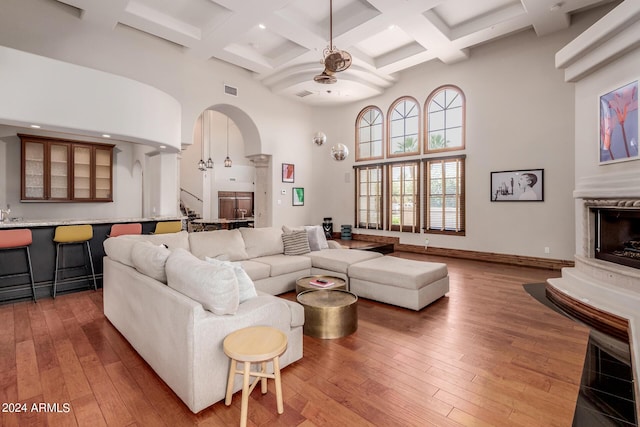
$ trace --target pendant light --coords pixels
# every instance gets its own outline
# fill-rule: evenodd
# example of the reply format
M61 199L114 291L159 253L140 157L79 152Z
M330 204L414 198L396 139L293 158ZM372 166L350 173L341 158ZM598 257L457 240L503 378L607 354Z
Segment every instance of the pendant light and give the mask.
M203 159L204 155L204 111L201 117L201 158L199 162L198 163L198 169L201 171L206 171L206 165Z
M206 163L206 168L211 170L214 166L214 164L211 155L211 147L212 143L211 132L211 122L209 113L207 113L208 119L208 129L207 133L208 139L207 137L208 143L209 157Z
M227 151L227 155L224 161L224 166L227 167L231 167L232 165L232 161L229 156L229 118L227 115L227 126L226 139Z

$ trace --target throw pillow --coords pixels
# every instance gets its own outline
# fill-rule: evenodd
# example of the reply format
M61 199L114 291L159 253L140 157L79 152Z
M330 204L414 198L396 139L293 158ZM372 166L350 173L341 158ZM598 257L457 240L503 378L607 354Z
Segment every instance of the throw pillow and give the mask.
M201 303L204 308L217 315L234 314L238 311L239 300L238 282L233 267L223 265L219 266L213 265L197 258L189 252L183 249L175 249L170 255L166 263L167 284L177 291Z
M242 303L247 300L257 296L257 293L253 282L239 262L231 262L217 258L205 257L205 261L211 264L216 265L231 266L238 282L239 298L239 303Z
M329 248L322 226L317 225L315 226L305 226L308 236L309 240L309 244L311 251L317 251Z
M309 241L307 231L303 230L295 231L282 234L282 239L284 247L284 255L301 255L309 253L310 251Z
M131 251L131 260L132 258L134 268L141 273L161 282L166 284L167 280L165 269L166 262L171 252L164 246L158 246L148 242L136 242Z

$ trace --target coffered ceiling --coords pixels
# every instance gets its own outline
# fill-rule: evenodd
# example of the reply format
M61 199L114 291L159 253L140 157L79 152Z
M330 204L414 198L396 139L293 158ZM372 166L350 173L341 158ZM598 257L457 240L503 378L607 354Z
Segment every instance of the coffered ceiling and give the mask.
M91 24L114 28L125 25L182 46L187 54L203 61L216 58L249 70L270 90L315 105L349 102L377 95L395 83L397 72L427 61L438 60L448 64L467 59L473 46L516 32L532 28L539 37L569 27L573 13L613 1L609 0L333 0L333 43L338 49L348 51L353 57L353 65L347 70L337 74L337 84L325 85L314 82L313 77L323 71L321 60L329 39L329 0L56 0L79 9L79 17Z

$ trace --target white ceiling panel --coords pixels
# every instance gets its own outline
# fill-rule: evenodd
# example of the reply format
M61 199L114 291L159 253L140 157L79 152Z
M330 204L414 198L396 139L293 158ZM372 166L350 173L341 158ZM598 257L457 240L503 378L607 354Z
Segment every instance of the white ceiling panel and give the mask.
M471 47L515 32L532 29L540 36L569 27L573 12L621 0L333 0L333 15L329 11L330 0L57 0L80 9L79 18L92 25L113 29L125 25L185 47L184 51L203 61L215 58L249 70L270 90L309 104L328 104L354 101L379 94L395 83L395 72L435 59L447 63L465 60ZM333 22L333 45L353 55L353 66L337 74L337 83L330 85L317 84L312 78L323 71L322 52L329 44L330 15Z

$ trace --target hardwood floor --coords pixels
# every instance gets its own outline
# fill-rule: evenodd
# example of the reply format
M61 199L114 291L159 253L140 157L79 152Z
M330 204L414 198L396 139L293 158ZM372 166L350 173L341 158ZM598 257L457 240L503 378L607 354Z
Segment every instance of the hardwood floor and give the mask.
M314 426L429 426L571 426L589 331L540 304L523 290L522 283L542 282L549 277L557 277L560 272L406 253L397 256L448 263L451 289L448 296L417 312L365 300L359 300L359 329L353 335L333 341L304 337L304 358L282 370L285 413L277 416L273 383L265 396L254 390L249 403L249 425ZM230 409L220 402L194 416L102 315L102 292L88 291L50 299L0 306L0 425L5 426L217 426L238 425L240 416L240 394L235 395ZM50 406L39 411L31 410L41 402ZM15 404L27 411L17 413ZM295 299L291 292L283 297Z

